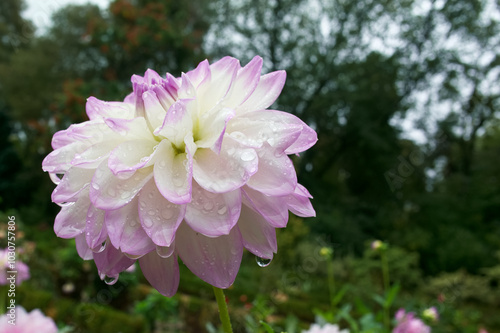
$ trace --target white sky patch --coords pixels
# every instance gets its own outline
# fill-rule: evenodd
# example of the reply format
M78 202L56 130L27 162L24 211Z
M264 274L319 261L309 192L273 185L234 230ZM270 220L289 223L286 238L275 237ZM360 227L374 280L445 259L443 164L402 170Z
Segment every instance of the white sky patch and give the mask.
M43 34L51 25L51 18L52 14L64 6L72 4L79 5L90 3L98 5L100 8L105 9L109 4L111 0L24 0L28 8L23 13L23 17L33 22L33 23L37 29L37 34Z

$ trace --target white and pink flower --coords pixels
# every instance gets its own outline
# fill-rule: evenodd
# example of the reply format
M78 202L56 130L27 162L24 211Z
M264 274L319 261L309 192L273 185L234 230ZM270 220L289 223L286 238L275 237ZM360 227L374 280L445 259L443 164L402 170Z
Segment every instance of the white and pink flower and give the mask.
M57 185L51 199L62 207L55 220L54 230L60 238L75 238L80 257L95 261L101 276L111 283L137 260L147 280L164 295L174 295L179 284L178 256L196 276L217 287L226 288L232 284L238 271L244 248L259 257L270 259L277 250L275 228L286 227L289 210L300 217L315 216L308 191L298 183L293 163L287 155L299 153L311 147L318 140L315 131L290 113L266 109L276 100L284 85L286 74L282 70L261 76L262 60L259 56L242 68L237 59L226 57L210 65L204 60L197 68L177 78L169 74L163 77L151 70L146 71L145 76L132 76L133 92L122 102L104 102L92 97L87 100L86 111L90 120L56 133L52 141L53 151L43 160L43 168Z
M22 306L15 306L15 322L12 318L11 314L9 313L0 316L0 332L7 333L57 333L58 329L52 318L45 316L38 308L28 313Z

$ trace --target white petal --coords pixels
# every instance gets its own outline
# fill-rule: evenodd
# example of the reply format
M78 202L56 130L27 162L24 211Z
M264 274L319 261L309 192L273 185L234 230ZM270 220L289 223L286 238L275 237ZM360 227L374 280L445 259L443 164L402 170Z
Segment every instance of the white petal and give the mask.
M263 216L268 221L270 225L276 228L283 228L287 224L289 215L286 197L280 197L268 196L245 186L242 190L244 197L243 203L251 207Z
M159 191L154 181L151 181L144 186L139 196L139 216L144 230L156 245L169 247L174 240L176 231L185 214L185 205L177 205L167 201Z
M129 172L134 171L143 167L150 161L154 152L154 147L158 145L158 141L146 140L131 140L123 143L116 147L111 153L109 157L108 164L109 169L116 175Z
M244 185L257 170L258 160L255 150L251 148L246 148L230 137L226 135L223 140L221 150L218 155L210 149L198 149L194 157L193 166L193 178L197 181L199 185L211 192L221 193L234 190Z
M61 210L55 218L54 229L57 236L63 238L73 238L80 234L84 231L86 223L86 218L90 203L87 189L80 193L77 201L73 203L69 203L61 208Z
M94 170L83 169L74 167L71 167L64 175L64 176L58 185L54 190L52 194L52 202L62 203L68 201L75 201L71 199L79 193L86 187L90 184L94 173Z
M106 240L107 236L107 231L104 225L104 221L105 211L96 208L91 204L87 213L86 219L86 223L85 232L87 244L91 249L100 248L102 243Z
M236 109L236 113L242 113L250 111L262 110L265 109L274 103L274 102L280 94L282 90L285 83L286 77L286 71L277 71L275 72L269 73L261 77L258 86L249 98Z
M222 193L212 193L205 190L194 182L193 185L193 199L187 206L185 218L186 221L192 229L204 235L215 237L228 234L237 222L240 215L241 207L241 194L239 190Z
M154 177L156 185L163 196L169 201L176 204L184 204L191 201L192 167L192 158L186 145L186 150L188 153L177 154L168 140L163 140L156 150L156 158L154 168Z
M134 105L128 103L120 102L105 102L98 99L94 97L87 98L86 108L86 112L90 120L96 119L117 118L128 119L132 119L134 116Z
M235 108L241 104L249 98L256 88L260 79L260 75L262 67L262 57L256 56L244 67L239 69L236 77L231 88L230 95L224 100L224 105L231 108Z
M151 91L145 91L142 97L144 102L145 112L146 117L152 129L155 130L163 124L164 119L166 115L166 111L163 107L158 98L155 92Z
M262 258L271 259L273 258L273 253L277 253L277 244L275 228L270 225L261 215L252 209L243 204L240 218L238 222L238 227L242 236L244 247L257 256Z

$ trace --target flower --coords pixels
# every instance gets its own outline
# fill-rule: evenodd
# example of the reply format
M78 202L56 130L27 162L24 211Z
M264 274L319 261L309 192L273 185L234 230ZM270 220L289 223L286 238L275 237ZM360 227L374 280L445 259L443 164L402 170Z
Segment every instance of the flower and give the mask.
M334 324L326 324L323 326L318 325L320 324L312 324L309 329L309 330L301 332L304 333L349 333L349 330L345 329L340 331L338 326Z
M78 252L83 259L94 259L102 279L111 285L120 274L137 260L146 278L160 293L170 296L175 294L179 281L178 257L197 276L216 287L227 288L232 284L239 269L243 248L264 259L271 259L277 250L275 228L286 227L289 211L303 217L315 216L309 193L297 180L292 161L287 155L299 153L311 147L317 140L316 132L299 119L289 113L267 109L277 98L283 87L286 75L282 70L261 76L262 59L258 56L242 68L237 59L226 57L210 65L206 59L193 70L177 78L167 73L164 78L149 68L143 76L132 75L133 91L123 102L104 102L92 97L87 100L86 111L90 120L56 133L52 140L53 151L44 159L42 166L57 185L52 194L52 201L63 207L55 219L54 230L60 238L75 238Z
M415 317L413 312L406 313L404 309L399 309L396 313L395 318L398 323L396 327L394 328L393 333L431 333L430 327L426 325L421 319Z
M13 319L9 316L9 312L0 317L0 332L13 333L30 333L34 332L41 333L57 333L58 330L52 318L44 316L42 312L37 308L29 313L21 306L15 306L15 326L8 322Z
M423 311L422 316L423 318L428 320L432 322L437 322L439 319L439 314L435 306L428 308Z
M19 260L14 256L10 259L9 253L13 253L5 249L0 249L0 285L5 285L10 284L12 280L8 278L12 276L12 273L8 273L8 271L16 271L17 273L15 277L15 284L18 285L25 280L30 279L29 267L24 263Z
M386 249L387 245L383 242L379 240L374 240L370 245L370 246L373 251L377 251Z

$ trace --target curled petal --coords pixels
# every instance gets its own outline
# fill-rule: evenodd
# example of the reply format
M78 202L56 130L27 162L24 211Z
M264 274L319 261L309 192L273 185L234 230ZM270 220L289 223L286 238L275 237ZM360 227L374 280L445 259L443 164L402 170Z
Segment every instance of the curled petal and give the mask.
M154 149L158 142L149 140L134 140L132 141L127 141L121 144L114 149L109 156L108 165L109 169L116 175L135 171L147 165L150 161L155 150Z
M94 173L94 170L83 169L74 167L71 167L64 175L64 176L58 185L54 190L52 194L52 201L54 202L61 203L69 201L75 201L71 199L79 193L91 183L92 177Z
M212 193L205 190L195 183L193 183L193 200L187 206L185 220L192 229L204 235L211 237L215 237L229 234L233 227L237 222L240 215L241 207L241 194L239 190L222 193Z
M278 197L268 196L262 193L245 186L242 190L245 198L244 203L248 203L248 205L258 212L268 221L270 225L276 228L281 228L285 227L288 221L288 208L286 202L286 197Z
M89 260L93 259L93 251L88 247L85 234L81 234L75 237L76 248L79 255L83 260Z
M192 177L192 155L189 150L188 145L186 145L186 153L176 154L172 146L169 141L163 139L156 150L157 157L154 167L154 177L156 185L163 196L169 201L176 204L184 204L191 201Z
M138 200L137 197L131 202L122 208L106 212L105 219L105 224L108 232L109 238L115 248L117 248L128 255L137 256L143 255L155 249L155 245L144 231L141 224L138 213Z
M261 77L256 89L255 89L250 97L236 109L237 113L242 113L250 111L262 110L265 109L274 103L274 102L280 94L282 90L285 83L286 77L286 71L277 71L265 75Z
M100 248L107 238L107 231L104 225L104 221L105 211L96 208L92 205L90 205L87 214L86 219L86 223L85 232L87 244L91 249Z
M257 154L253 148L245 148L230 136L225 136L223 141L221 150L218 155L210 149L198 149L194 157L193 166L193 177L200 186L211 192L220 193L232 191L242 186L257 172L258 160Z
M144 103L145 110L145 114L150 125L153 130L154 130L162 125L166 114L166 110L160 102L155 92L153 91L145 91L142 96Z
M110 139L93 145L89 147L81 153L76 154L71 162L71 165L76 166L80 168L90 169L94 169L98 167L101 162L105 159L109 157L111 151L123 141Z
M312 217L316 216L315 211L309 199L312 198L308 191L301 184L297 184L297 187L294 192L287 197L287 204L290 211L294 214L301 217Z
M192 230L187 224L183 223L179 227L176 238L176 248L183 262L192 272L203 280L212 285L219 288L227 288L233 284L241 262L243 249L240 232L234 227L229 235L220 236L216 238L209 238Z
M278 151L267 148L262 148L259 152L259 157L258 172L251 177L247 183L248 186L265 194L273 196L281 196L293 193L297 185L297 176L292 162L288 156Z
M134 264L135 260L131 259L126 256L120 251L114 247L110 244L108 244L103 251L98 253L93 253L94 260L97 267L100 275L103 280L105 276L112 277L117 277L121 272L125 270L133 264Z
M144 186L139 196L139 216L143 227L146 233L156 245L167 247L171 245L175 237L176 231L185 215L185 206L181 205L177 205L167 201L159 191L154 181L151 181Z
M73 238L84 232L85 229L87 212L89 208L90 202L88 195L88 190L86 190L81 192L76 202L70 202L63 206L55 219L54 230L57 236L63 238Z
M267 259L273 259L273 253L277 253L277 244L275 228L268 224L266 220L259 214L251 208L243 204L240 218L238 222L238 227L241 233L244 247L256 256Z
M156 289L163 295L169 297L173 296L177 291L179 283L179 271L177 255L172 255L166 258L161 258L154 250L139 259L139 263L144 276L152 286Z
M111 210L121 208L131 201L144 185L150 180L153 175L153 167L149 167L137 170L129 179L121 179L114 175L108 167L108 161L104 160L96 170L90 186L90 198L93 204L98 208L105 210Z

